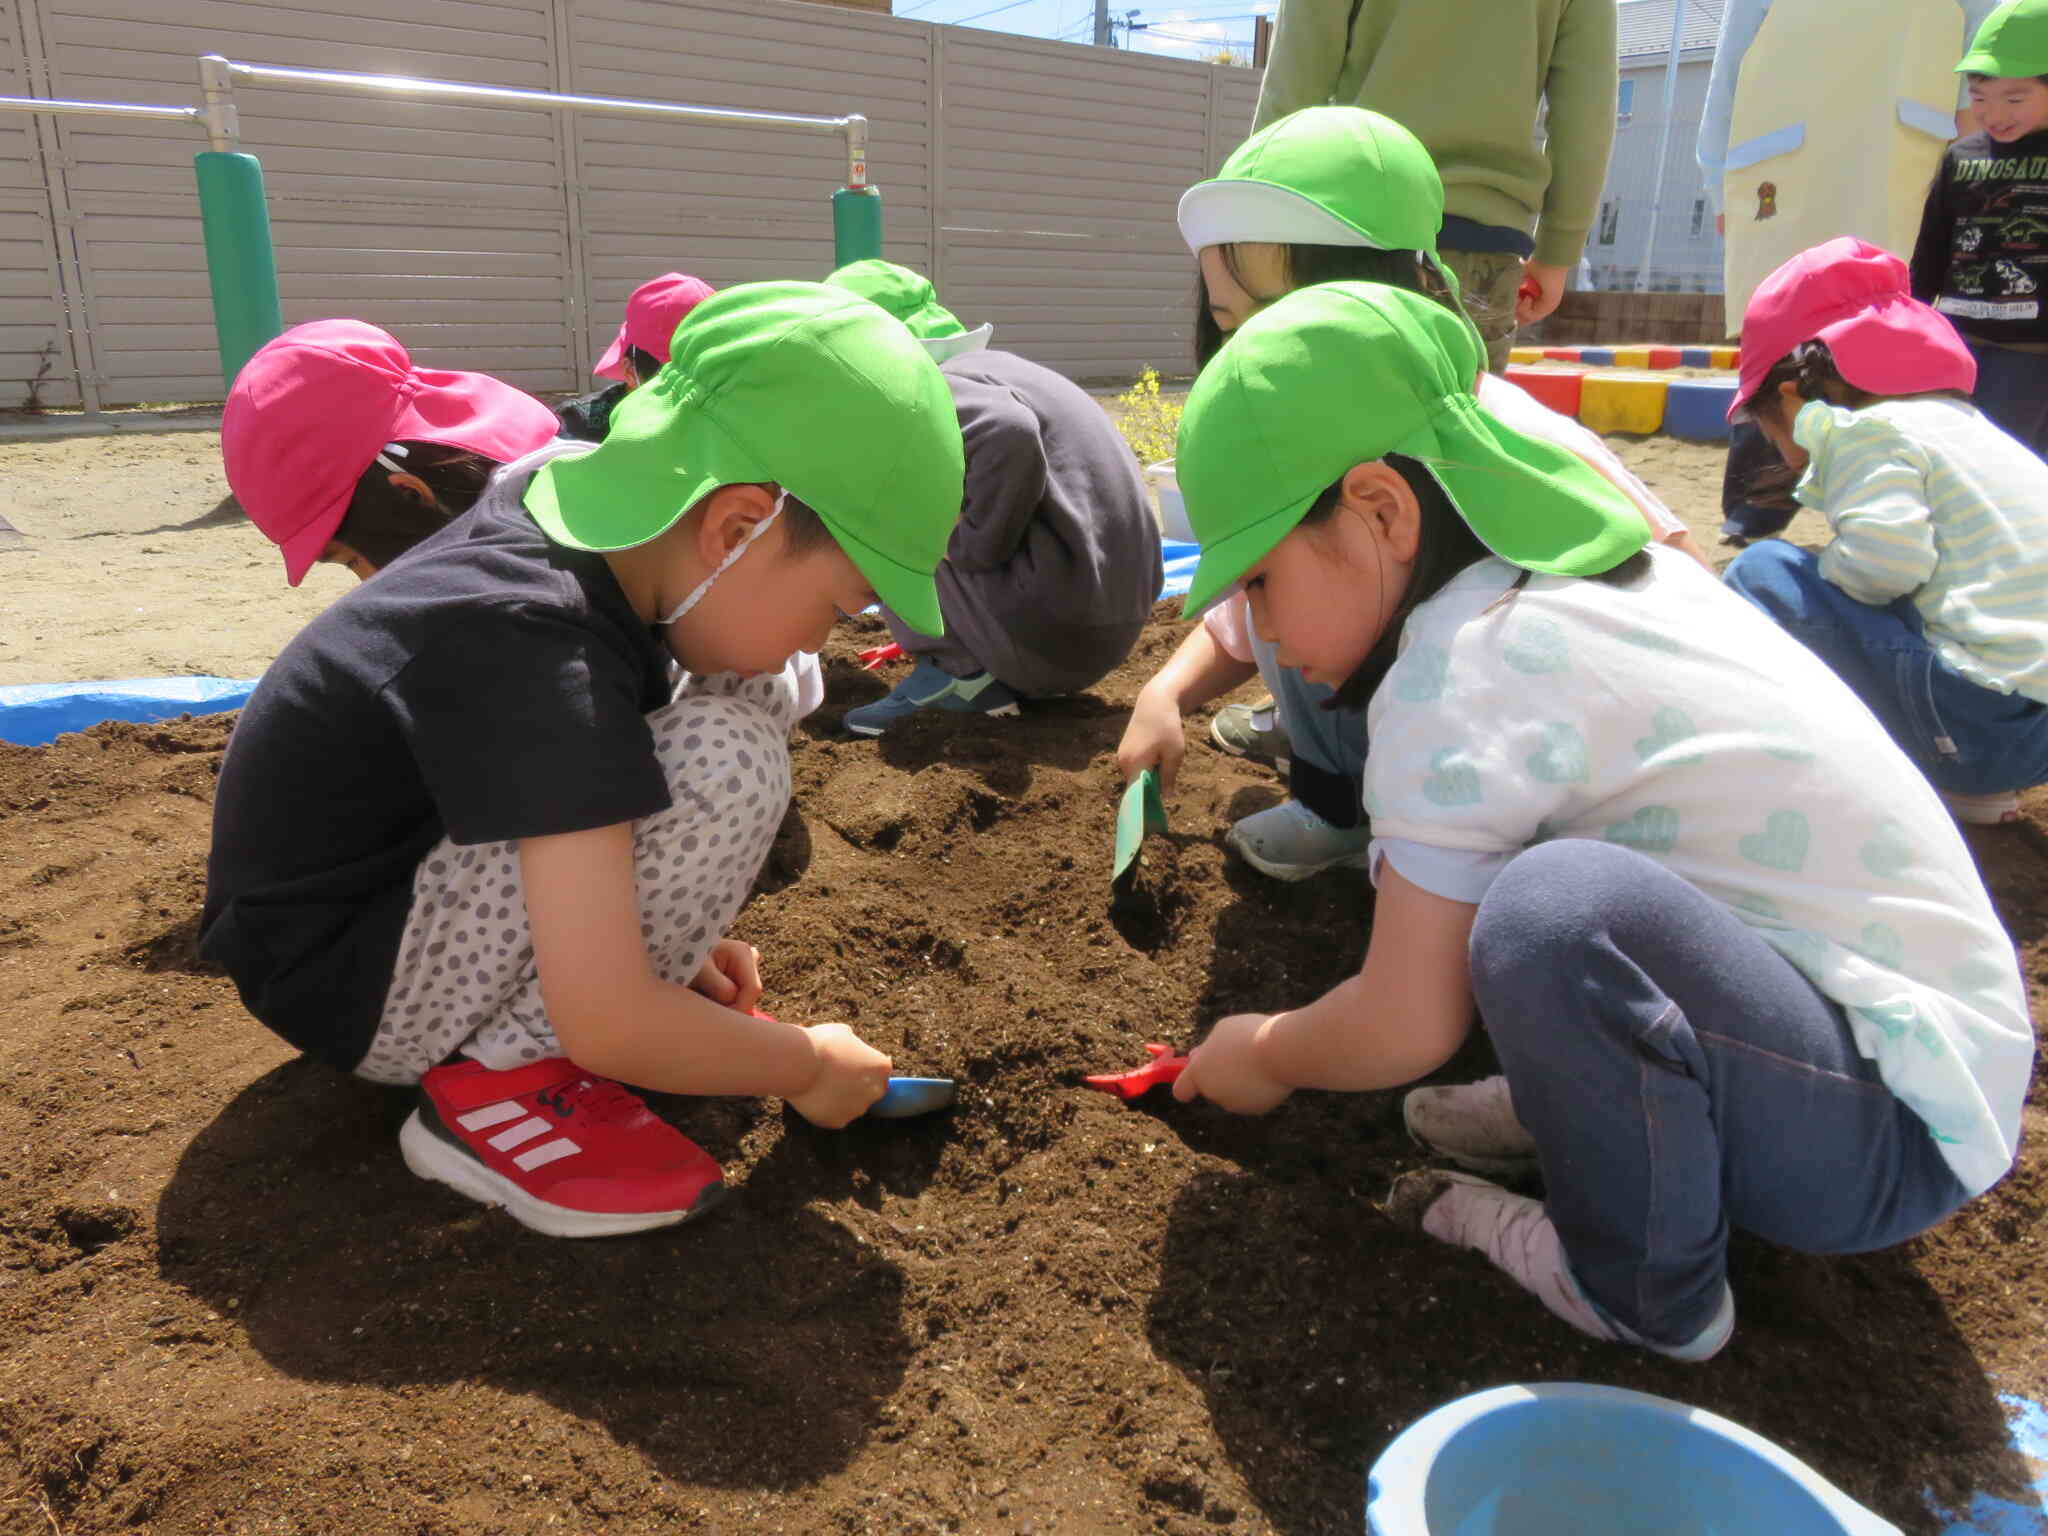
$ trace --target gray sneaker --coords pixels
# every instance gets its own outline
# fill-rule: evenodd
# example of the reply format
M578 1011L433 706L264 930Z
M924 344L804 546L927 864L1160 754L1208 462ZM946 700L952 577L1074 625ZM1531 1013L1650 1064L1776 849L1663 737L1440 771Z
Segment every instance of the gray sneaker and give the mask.
M1225 842L1257 870L1282 881L1298 881L1337 866L1365 867L1372 831L1366 826L1346 830L1333 826L1298 801L1290 799L1277 806L1248 816L1233 824Z
M990 673L982 672L970 678L956 678L930 662L919 659L912 672L884 698L846 712L841 721L845 729L861 736L879 736L891 725L927 707L999 718L1015 717L1021 713L1016 695Z
M1291 741L1278 719L1277 705L1269 698L1262 704L1233 704L1220 709L1212 720L1210 735L1215 745L1230 755L1271 764L1283 774L1290 768Z

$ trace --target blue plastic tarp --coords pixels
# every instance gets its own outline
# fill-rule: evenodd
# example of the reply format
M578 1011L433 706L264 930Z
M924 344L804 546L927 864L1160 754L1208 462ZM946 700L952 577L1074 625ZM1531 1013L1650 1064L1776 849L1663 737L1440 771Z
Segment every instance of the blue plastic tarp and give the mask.
M1166 540L1161 543L1165 566L1165 578L1160 597L1183 595L1188 591L1199 558L1199 545L1189 542Z
M247 702L257 680L197 676L0 686L0 741L29 746L45 745L63 733L80 731L106 720L153 722L189 713L202 714L233 710Z
M63 733L80 731L104 721L152 722L187 713L211 713L237 709L247 701L257 680L210 677L170 677L6 686L0 686L0 742L33 746L47 744ZM1163 542L1165 577L1160 597L1186 594L1199 558L1199 545L1171 540Z

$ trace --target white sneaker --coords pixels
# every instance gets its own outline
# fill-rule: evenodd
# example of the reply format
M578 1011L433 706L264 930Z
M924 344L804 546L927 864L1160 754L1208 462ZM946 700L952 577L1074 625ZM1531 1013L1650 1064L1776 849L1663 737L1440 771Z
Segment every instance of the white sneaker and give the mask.
M2018 796L2014 791L1982 795L1966 795L1942 791L1942 799L1956 819L1970 825L1998 825L2017 822L2021 818Z
M1298 801L1290 798L1277 806L1239 819L1226 836L1226 843L1257 870L1277 880L1298 881L1337 866L1364 867L1372 833L1369 827L1345 829L1333 826Z
M1392 1186L1384 1209L1396 1223L1452 1244L1475 1249L1575 1329L1598 1340L1636 1344L1683 1363L1701 1363L1720 1351L1732 1335L1735 1314L1732 1293L1724 1283L1717 1313L1693 1339L1671 1347L1648 1341L1608 1318L1584 1294L1571 1270L1555 1228L1543 1203L1466 1174L1430 1169L1403 1174Z
M1523 1177L1534 1171L1537 1160L1537 1143L1515 1115L1509 1084L1504 1076L1496 1075L1471 1084L1417 1088L1405 1095L1402 1106L1404 1122L1412 1138L1426 1149L1472 1171L1499 1177Z

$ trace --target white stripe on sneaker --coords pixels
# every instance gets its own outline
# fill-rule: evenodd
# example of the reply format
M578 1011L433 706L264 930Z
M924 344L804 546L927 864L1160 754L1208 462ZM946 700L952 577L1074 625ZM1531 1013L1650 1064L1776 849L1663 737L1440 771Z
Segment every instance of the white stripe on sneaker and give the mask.
M517 1102L506 1101L459 1116L456 1123L463 1130L478 1131L520 1116L527 1112Z
M520 1154L514 1158L515 1164L523 1171L530 1171L562 1158L576 1154L581 1150L579 1145L565 1138L557 1138Z
M553 1128L549 1121L537 1116L532 1116L490 1138L489 1145L497 1150L506 1151L547 1133Z

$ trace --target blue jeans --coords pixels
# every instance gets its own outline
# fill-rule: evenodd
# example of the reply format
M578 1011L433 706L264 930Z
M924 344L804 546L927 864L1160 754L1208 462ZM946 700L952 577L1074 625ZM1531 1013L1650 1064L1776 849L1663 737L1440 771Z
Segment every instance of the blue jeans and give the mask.
M1642 853L1597 841L1559 840L1524 851L1503 870L1480 903L1471 940L1471 974L1481 1015L1510 1083L1517 1115L1538 1144L1550 1215L1581 1288L1612 1318L1652 1343L1690 1341L1712 1319L1721 1298L1731 1225L1804 1253L1860 1252L1900 1243L1944 1219L1968 1198L1920 1120L1882 1084L1837 1007L1728 909Z
M1275 700L1280 720L1290 739L1289 788L1293 797L1330 824L1344 828L1362 825L1362 773L1367 751L1365 711L1324 709L1335 690L1306 680L1298 670L1279 666L1271 647L1253 631L1251 649L1262 681Z
M1860 602L1821 575L1816 555L1777 540L1748 547L1729 564L1723 579L1821 658L1868 706L1903 751L1938 789L1966 795L2000 793L2048 782L2048 705L1983 687L1951 670L1924 638L1920 615L1908 598L1880 608Z
M1972 397L1979 410L1999 427L2044 458L2048 458L2048 355L2027 353L1968 340L1967 344L1979 367L1978 383Z

